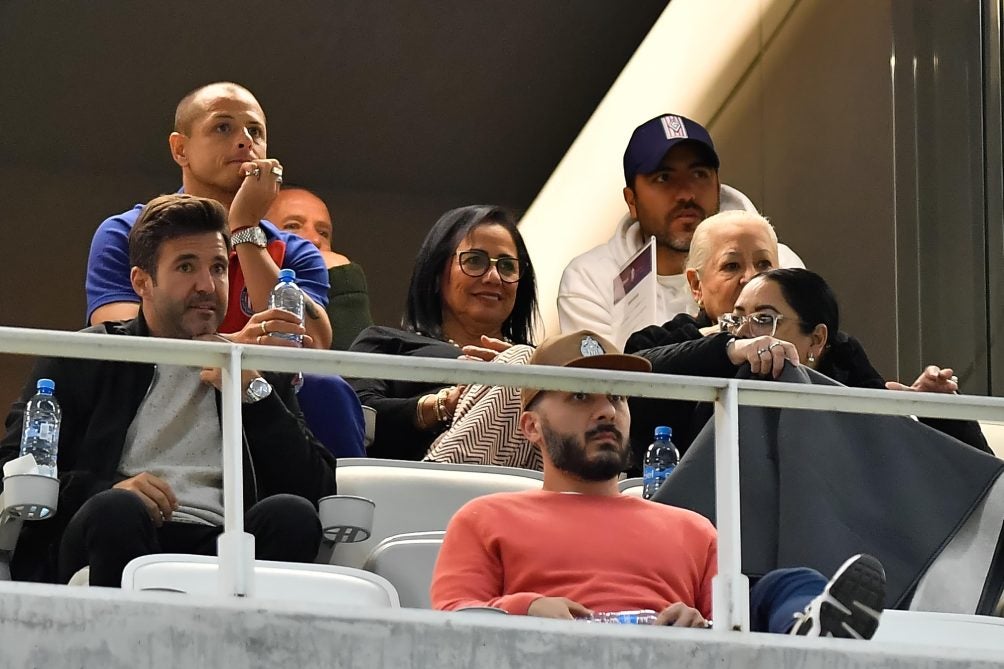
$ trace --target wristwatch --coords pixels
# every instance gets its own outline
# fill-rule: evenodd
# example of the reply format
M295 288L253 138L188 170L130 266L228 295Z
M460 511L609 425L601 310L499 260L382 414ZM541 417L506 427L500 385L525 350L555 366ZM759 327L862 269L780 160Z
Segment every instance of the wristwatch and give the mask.
M241 228L231 234L231 243L233 247L244 243L251 243L261 248L265 248L267 244L265 232L257 225Z
M256 403L266 398L271 394L273 389L270 383L262 377L259 376L252 379L248 387L245 395L246 399L246 403Z

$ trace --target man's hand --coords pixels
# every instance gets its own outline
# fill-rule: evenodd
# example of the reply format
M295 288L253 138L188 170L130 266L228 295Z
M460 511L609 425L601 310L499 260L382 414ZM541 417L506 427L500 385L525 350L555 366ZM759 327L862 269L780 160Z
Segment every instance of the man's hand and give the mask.
M684 604L678 602L667 607L659 613L654 624L655 625L699 628L706 628L710 625L703 617L699 611Z
M262 159L243 163L240 170L245 177L231 205L229 213L229 224L231 232L240 228L258 225L269 209L279 191L281 181L282 167L277 159Z
M786 360L796 365L800 362L798 353L793 344L767 336L761 336L756 338L732 340L727 348L727 354L731 362L737 366L749 362L753 374L763 376L771 376L775 379L779 377L782 371Z
M239 332L226 336L229 340L235 343L296 347L294 342L282 338L269 336L270 333L277 332L303 335L303 347L309 347L313 341L295 315L290 312L280 309L269 309L253 315L245 326Z
M546 618L567 619L586 618L593 614L591 610L569 599L561 597L542 597L533 601L528 608L527 615Z
M214 386L218 390L222 392L222 374L220 368L203 368L200 372L200 380L204 383ZM241 396L243 397L246 392L251 381L261 374L254 370L250 370L244 369L241 375Z
M886 388L892 390L927 392L936 392L953 394L958 392L958 380L952 368L941 368L937 366L931 365L926 367L910 387L901 383L893 381L886 382Z
M137 495L146 507L154 526L159 527L166 521L170 521L173 511L178 508L178 502L171 488L167 482L147 472L144 472L115 484L112 488L127 490Z
M490 361L494 360L498 355L512 347L510 343L484 335L481 335L481 346L469 345L462 348L463 355L459 357L462 359Z

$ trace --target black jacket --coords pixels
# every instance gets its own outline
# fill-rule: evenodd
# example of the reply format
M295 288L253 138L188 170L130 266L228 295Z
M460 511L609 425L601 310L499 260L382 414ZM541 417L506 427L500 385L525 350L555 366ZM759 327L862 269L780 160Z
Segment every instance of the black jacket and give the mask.
M26 402L34 395L37 378L52 378L55 382L55 395L63 411L57 462L60 484L57 514L52 519L24 524L11 565L13 577L20 580L53 580L59 540L69 520L87 499L124 479L118 472L127 431L151 384L155 368L153 364L84 359L40 358L5 421L6 433L0 445L0 465L18 456ZM273 387L273 394L256 403L243 405L244 456L243 461L245 509L267 496L282 493L297 494L316 504L320 497L336 493L334 458L309 431L303 421L289 374L264 374ZM85 332L132 336L151 336L141 313L135 320L108 323L88 328ZM217 409L221 398L217 392Z
M415 423L418 400L424 395L434 393L450 384L359 378L347 379L355 390L362 405L376 409L375 441L367 448L367 454L372 457L412 460L422 460L438 433L438 429L420 430ZM448 359L457 359L462 353L456 345L409 331L382 326L372 326L362 331L350 347L350 351Z

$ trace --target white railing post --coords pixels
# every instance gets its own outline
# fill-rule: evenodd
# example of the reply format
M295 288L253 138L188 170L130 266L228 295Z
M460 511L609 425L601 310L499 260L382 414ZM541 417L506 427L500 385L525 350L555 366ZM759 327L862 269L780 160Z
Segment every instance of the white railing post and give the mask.
M219 537L217 542L219 561L219 587L221 595L243 597L254 596L254 536L244 532L242 400L242 346L235 345L230 350L226 365L222 369L222 400L224 531Z
M716 522L718 533L718 574L713 580L713 626L716 631L728 630L749 631L749 580L741 571L740 478L739 466L738 401L738 385L736 380L729 380L716 399L714 417L715 447Z

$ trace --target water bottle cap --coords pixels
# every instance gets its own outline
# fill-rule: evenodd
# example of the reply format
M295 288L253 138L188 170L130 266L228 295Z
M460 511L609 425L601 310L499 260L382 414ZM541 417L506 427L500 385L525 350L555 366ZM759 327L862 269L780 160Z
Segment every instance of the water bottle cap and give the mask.
M296 278L296 274L294 270L290 269L280 269L278 276L279 280L283 282L288 282L292 281Z
M672 434L671 428L667 426L659 426L655 428L655 437L658 438L662 437L671 438Z
M54 391L55 385L53 380L45 378L42 378L37 381L36 387L38 391L46 392L51 394Z

